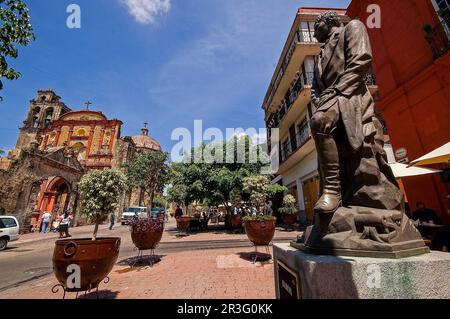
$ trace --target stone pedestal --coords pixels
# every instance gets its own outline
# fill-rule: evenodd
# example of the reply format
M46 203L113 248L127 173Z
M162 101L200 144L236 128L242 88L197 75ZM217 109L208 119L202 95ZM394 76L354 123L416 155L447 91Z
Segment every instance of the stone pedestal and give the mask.
M299 284L299 294L302 299L450 299L450 253L434 252L424 255L400 259L325 256L308 254L291 247L290 244L274 244L275 282L277 295L280 299L280 284L284 295L286 295L286 289L291 292L296 290L292 288L294 276L284 281L287 272L282 270L286 267L290 273L297 275ZM279 284L279 268L282 274Z

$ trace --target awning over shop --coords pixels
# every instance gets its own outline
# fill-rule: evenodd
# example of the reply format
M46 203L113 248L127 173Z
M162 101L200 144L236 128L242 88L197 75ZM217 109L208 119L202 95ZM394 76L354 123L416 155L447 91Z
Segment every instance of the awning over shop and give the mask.
M429 153L411 162L409 166L421 166L433 164L448 163L450 162L450 142Z
M411 166L413 167L409 167L405 164L399 163L391 163L388 165L390 165L396 178L402 178L412 176L426 175L429 174L439 173L442 171L438 170L425 168L417 167Z

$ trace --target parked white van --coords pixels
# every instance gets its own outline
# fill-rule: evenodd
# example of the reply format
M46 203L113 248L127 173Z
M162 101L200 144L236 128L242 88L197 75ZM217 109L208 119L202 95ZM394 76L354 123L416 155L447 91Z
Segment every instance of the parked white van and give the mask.
M149 214L149 208L145 207L130 207L127 211L122 213L121 222L122 225L129 225L135 217L142 218L146 218L150 217Z
M17 219L15 217L11 216L0 216L0 251L6 249L8 242L13 241L15 241L19 239L19 223Z

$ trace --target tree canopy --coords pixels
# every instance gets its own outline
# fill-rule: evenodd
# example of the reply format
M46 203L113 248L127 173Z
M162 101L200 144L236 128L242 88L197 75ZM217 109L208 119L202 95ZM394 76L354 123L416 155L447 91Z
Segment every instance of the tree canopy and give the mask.
M171 187L169 190L169 198L175 202L187 204L195 202L203 203L209 206L216 206L220 205L229 206L230 198L230 194L233 190L235 196L238 192L243 200L249 199L249 194L244 192L243 187L243 180L247 177L260 174L262 167L268 163L267 157L264 151L257 145L253 145L252 141L248 136L240 137L236 137L224 143L218 143L210 145L202 145L196 148L192 149L191 154L187 154L183 162L177 163L173 163L171 167Z
M21 74L13 68L9 66L7 58L17 59L18 55L17 45L26 46L35 38L30 20L29 11L25 3L21 0L0 0L0 78L5 78L10 80L14 80L19 78ZM3 89L3 84L0 79L0 90Z
M139 205L143 207L145 194L149 196L151 206L155 192L162 193L168 180L168 167L166 162L168 158L168 154L160 151L147 151L141 150L136 153L136 157L125 165L126 173L129 182L131 186L140 188Z
M81 197L81 213L89 218L93 222L95 222L95 228L93 236L94 241L96 238L99 224L106 219L109 213L113 211L118 207L120 195L127 189L127 182L126 177L120 170L107 169L109 170L93 170L84 175L78 185Z

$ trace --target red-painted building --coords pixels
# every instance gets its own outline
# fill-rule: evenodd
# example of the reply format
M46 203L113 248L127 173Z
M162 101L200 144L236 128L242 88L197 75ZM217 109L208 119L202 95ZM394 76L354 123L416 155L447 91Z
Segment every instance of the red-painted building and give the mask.
M450 75L449 32L448 24L441 18L450 11L448 0L403 0L399 1L387 0L354 0L350 5L347 12L349 16L366 22L373 12L368 13L369 5L378 4L380 11L380 28L369 28L374 58L373 70L376 76L381 100L378 106L383 112L393 147L399 157L398 160L414 160L450 141ZM448 189L448 185L442 182L440 175L403 178L403 182L410 207L413 211L417 202L422 201L438 213L443 222L450 223Z

